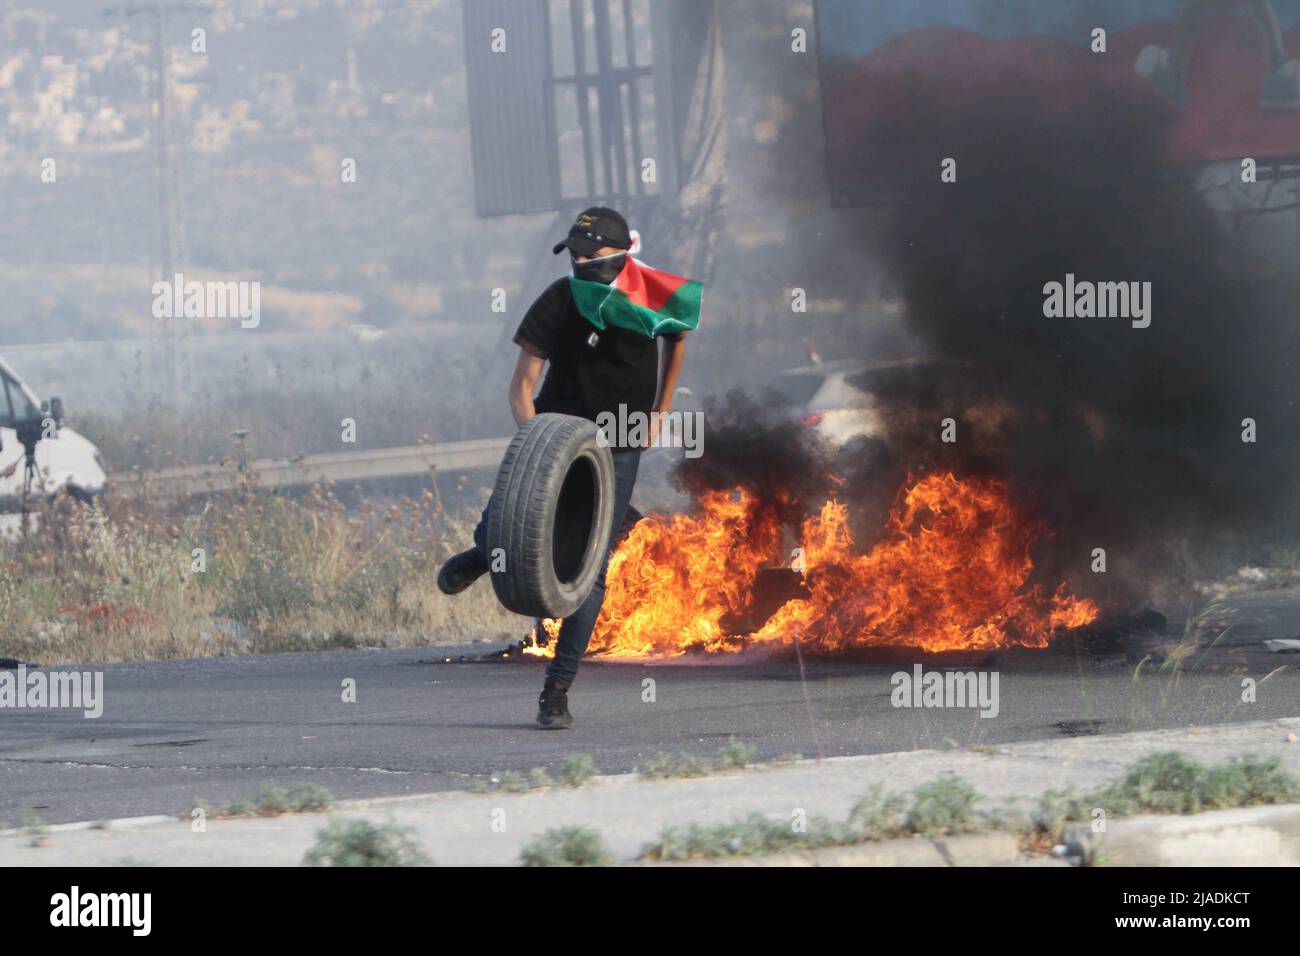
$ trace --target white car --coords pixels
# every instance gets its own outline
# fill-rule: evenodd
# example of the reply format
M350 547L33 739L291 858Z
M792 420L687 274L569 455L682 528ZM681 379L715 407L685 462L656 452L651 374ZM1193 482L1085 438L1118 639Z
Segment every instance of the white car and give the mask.
M839 448L857 437L878 437L883 431L883 426L871 396L861 385L850 382L871 366L859 360L842 360L806 365L781 372L769 379L768 388L777 393L804 425L814 428L821 437Z
M62 423L63 413L61 399L55 398L44 404L5 362L0 359L0 513L21 511L25 476L23 439L34 440L36 474L33 481L33 492L50 499L64 493L84 502L94 501L105 494L107 483L103 459L96 445Z

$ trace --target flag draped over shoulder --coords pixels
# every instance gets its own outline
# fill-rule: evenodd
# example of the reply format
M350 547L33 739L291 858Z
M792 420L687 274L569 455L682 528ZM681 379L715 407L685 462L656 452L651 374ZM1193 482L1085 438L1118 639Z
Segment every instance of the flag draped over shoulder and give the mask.
M597 329L604 329L611 326L639 333L648 337L666 333L692 331L698 326L702 294L702 283L651 268L629 256L623 269L612 284L582 280L572 276L569 280L574 301L581 314Z

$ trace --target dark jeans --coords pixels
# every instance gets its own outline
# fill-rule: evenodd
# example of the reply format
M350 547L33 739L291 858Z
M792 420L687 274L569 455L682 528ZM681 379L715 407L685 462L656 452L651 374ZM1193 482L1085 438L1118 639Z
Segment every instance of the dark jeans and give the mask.
M610 541L606 548L601 570L589 595L582 605L564 620L557 641L555 657L547 667L547 678L566 688L570 686L576 677L580 662L585 653L604 599L606 573L610 551L618 535L629 507L638 471L641 454L640 450L615 450L612 455L614 466L614 506ZM476 546L486 556L486 530L487 508L473 534Z

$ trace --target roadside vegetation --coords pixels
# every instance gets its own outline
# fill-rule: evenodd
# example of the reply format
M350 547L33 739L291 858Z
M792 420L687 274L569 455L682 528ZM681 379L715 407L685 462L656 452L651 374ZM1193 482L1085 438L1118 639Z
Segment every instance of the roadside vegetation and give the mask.
M470 506L450 513L433 485L419 497L348 504L326 485L293 498L245 489L180 506L148 500L110 502L110 508L48 507L38 512L39 532L0 542L0 657L49 665L377 646L419 645L491 637L513 640L526 632L531 622L502 610L486 582L451 600L436 590L439 563L469 540L476 514Z
M35 814L28 814L24 822L23 831L30 847L37 848L47 846L49 841L48 836L49 832L42 818Z
M687 753L672 754L661 752L653 756L637 768L640 775L650 779L702 777L710 774L743 769L754 764L758 755L755 748L732 737L719 750L715 758L711 759Z
M996 820L976 807L980 795L962 778L943 778L915 788L910 794L886 794L879 785L872 788L857 802L844 822L820 817L777 819L753 813L739 821L717 824L692 824L664 829L656 840L642 847L641 859L678 861L698 858L756 855L850 845L905 836L939 837L982 832L994 827Z
M1144 814L1192 814L1223 809L1300 802L1300 777L1283 770L1277 758L1261 758L1246 754L1219 766L1207 767L1179 752L1165 752L1150 755L1140 760L1116 782L1090 792L1048 791L1039 803L1036 818L1041 828L1055 835L1066 822L1091 820L1097 809L1111 817L1123 817Z
M335 818L316 834L316 842L304 856L303 864L309 866L350 867L403 867L432 865L433 861L420 849L410 828L390 823L378 825L361 818Z
M1041 797L1029 820L1008 807L994 811L980 807L982 796L960 777L943 778L919 786L907 793L886 793L880 784L868 790L843 821L819 817L783 819L754 814L733 822L668 827L641 849L641 859L651 861L681 861L690 859L758 855L844 846L904 837L938 838L1000 830L1020 831L1028 851L1046 852L1066 822L1093 820L1096 808L1115 818L1147 814L1190 814L1229 808L1300 802L1300 778L1282 769L1277 758L1239 757L1221 766L1207 767L1178 752L1152 754L1140 760L1115 782L1086 793L1050 790Z
M575 754L566 758L557 770L554 778L543 768L537 766L526 774L510 771L497 772L490 774L487 780L476 780L470 788L472 792L521 792L555 786L575 788L583 786L599 772L590 754Z
M298 782L283 785L267 783L262 785L256 799L250 802L236 803L224 808L212 808L202 801L196 802L195 806L215 818L225 818L254 816L269 817L292 813L321 812L329 809L333 802L333 795L328 789L318 784Z
M593 866L606 865L613 862L613 857L599 833L589 828L575 826L547 830L542 836L526 845L521 852L520 865L531 867L550 866Z
M1181 636L1174 640L1149 647L1144 655L1133 664L1131 671L1132 703L1130 718L1135 727L1146 723L1154 728L1164 724L1176 708L1185 707L1189 700L1183 683L1205 672L1204 664L1211 652L1225 642L1236 626L1239 610L1222 600L1210 600L1198 609L1190 609ZM1255 682L1256 689L1288 669L1289 664L1281 664ZM1240 703L1231 706L1229 715L1239 709Z

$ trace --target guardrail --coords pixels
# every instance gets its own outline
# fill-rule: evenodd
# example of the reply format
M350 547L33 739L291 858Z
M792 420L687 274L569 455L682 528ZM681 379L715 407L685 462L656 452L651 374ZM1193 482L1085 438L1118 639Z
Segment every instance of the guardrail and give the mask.
M498 466L510 439L506 437L391 448L259 459L249 462L245 471L230 462L178 467L110 475L109 483L112 495L137 496L148 486L150 493L166 496L182 496L231 490L243 483L250 474L253 487L269 489L308 485L322 481L356 481L426 474L432 470L448 472Z

